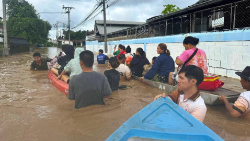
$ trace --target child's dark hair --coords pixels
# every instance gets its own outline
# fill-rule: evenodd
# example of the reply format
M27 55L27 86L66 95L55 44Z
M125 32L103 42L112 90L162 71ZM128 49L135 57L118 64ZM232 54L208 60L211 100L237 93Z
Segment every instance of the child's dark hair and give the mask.
M155 61L157 57L153 57L152 60Z
M137 48L136 51L141 55L139 56L146 57L146 55L142 48Z
M170 52L167 48L166 44L162 43L161 43L158 45L162 51L163 49L165 53L166 52L167 55L170 56Z
M117 59L116 57L111 57L109 60L109 62L112 68L114 69L118 68L120 64Z
M85 51L81 52L79 56L80 56L80 61L82 61L85 67L91 68L93 66L94 60L94 56L93 52L86 50L88 51Z
M101 49L98 51L102 54L103 54L103 50Z
M181 69L179 73L179 74L184 73L185 73L185 77L187 77L189 81L192 79L196 79L197 81L196 85L197 87L202 83L204 78L204 74L202 69L194 65L191 65L187 66Z
M125 54L120 54L118 58L120 60L125 60L126 58Z
M120 54L118 58L118 60L122 62L124 65L126 58L125 54Z
M191 36L189 36L185 38L183 42L183 44L190 44L194 46L197 46L195 45L199 44L199 39Z
M130 46L127 46L126 51L126 53L131 53L131 49Z
M34 53L33 56L34 57L41 57L41 54L37 52L38 53Z

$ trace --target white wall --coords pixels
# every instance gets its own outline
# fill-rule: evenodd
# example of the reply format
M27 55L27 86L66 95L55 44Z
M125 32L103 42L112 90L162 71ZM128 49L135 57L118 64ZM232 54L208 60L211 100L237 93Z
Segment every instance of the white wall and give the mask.
M234 73L237 71L242 71L246 66L250 66L250 41L234 41L230 42L200 42L198 46L197 47L205 51L207 55L208 62L209 68L209 73L214 74L225 76L226 76L239 79L239 77ZM178 56L185 50L182 43L166 43L167 46L171 53L172 58L175 60L177 56ZM158 44L147 44L146 47L146 51L147 57L150 62L154 56L158 56L156 51L157 47ZM87 45L87 49L93 51L98 52L99 49L104 49L104 45ZM132 53L135 53L136 49L136 48L140 47L144 49L144 44L130 44L131 50L132 48ZM109 55L112 51L113 52L114 45L110 45L109 44L108 50ZM112 46L112 50L111 51L111 46Z

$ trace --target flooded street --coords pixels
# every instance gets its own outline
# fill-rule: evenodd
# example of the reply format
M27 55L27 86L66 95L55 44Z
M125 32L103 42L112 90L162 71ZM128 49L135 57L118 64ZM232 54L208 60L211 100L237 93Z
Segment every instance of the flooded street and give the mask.
M64 141L102 141L109 137L116 129L133 115L150 103L156 95L162 93L162 91L144 85L135 80L127 81L121 81L119 85L127 85L133 87L126 90L120 90L114 93L109 97L105 99L106 106L92 106L78 110L74 109L74 101L68 100L66 96L55 88L48 82L47 75L47 71L29 71L31 61L33 60L32 53L24 53L6 57L0 57L0 113L0 141L53 141L57 140ZM208 107L208 111L205 119L204 124L210 128L220 136L227 141L250 141L250 120L237 119L231 118L223 106ZM60 50L56 48L35 49L42 54L42 57L48 57L52 58ZM94 69L99 72L103 73L107 66L99 66L95 64Z

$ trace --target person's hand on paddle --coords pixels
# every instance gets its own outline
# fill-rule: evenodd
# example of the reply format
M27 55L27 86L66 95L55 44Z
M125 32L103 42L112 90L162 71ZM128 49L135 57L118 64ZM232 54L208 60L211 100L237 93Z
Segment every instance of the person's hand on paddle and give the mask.
M145 79L143 78L145 77L140 77L141 80Z
M220 98L218 99L222 101L227 100L227 98L222 94Z
M165 93L158 95L153 99L156 100L161 97L165 98L166 96L166 94Z

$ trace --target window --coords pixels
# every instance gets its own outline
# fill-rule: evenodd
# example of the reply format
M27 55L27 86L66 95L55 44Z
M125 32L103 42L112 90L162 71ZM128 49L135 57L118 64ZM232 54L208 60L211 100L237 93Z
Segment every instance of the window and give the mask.
M224 26L224 15L223 11L217 11L216 13L215 11L212 17L212 28L220 27Z

